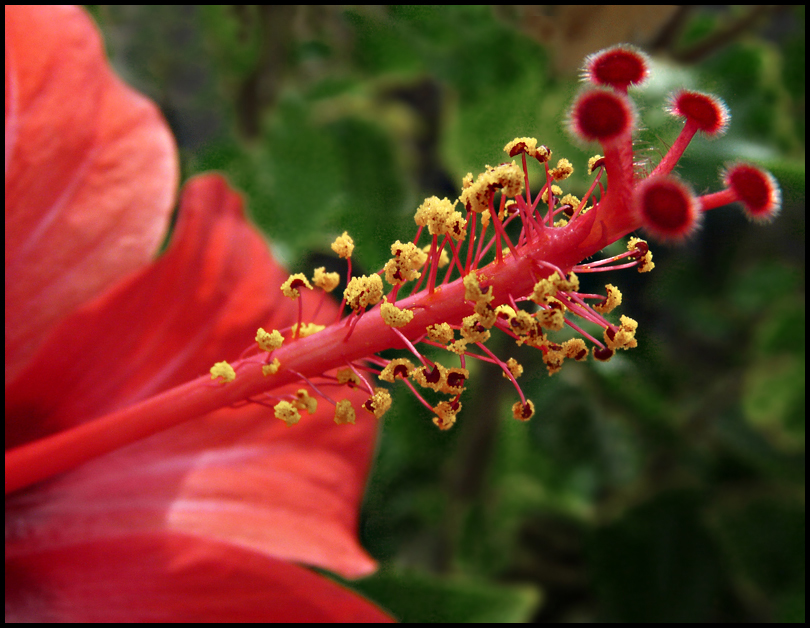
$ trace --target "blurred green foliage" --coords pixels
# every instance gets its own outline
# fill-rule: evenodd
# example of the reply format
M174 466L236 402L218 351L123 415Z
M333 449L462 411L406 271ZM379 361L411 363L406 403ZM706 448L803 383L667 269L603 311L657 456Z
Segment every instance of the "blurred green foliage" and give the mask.
M712 142L697 137L681 163L680 174L699 191L718 189L717 173L723 162L749 158L771 169L783 187L784 213L770 226L752 226L733 208L710 212L700 233L679 247L654 246L655 273L610 276L625 292L624 313L640 321L639 348L604 364L569 364L551 379L533 350L500 344L499 355L512 355L527 367L521 383L539 411L527 425L508 418L516 394L496 370L477 364L457 427L446 433L436 430L426 412L402 388L385 420L362 519L362 541L383 566L378 575L352 585L406 621L804 621L804 441L805 369L804 314L805 8L716 7L638 12L635 35L654 57L650 86L634 95L644 120L637 147L640 160L657 161L677 134L678 124L661 111L667 91L682 85L714 92L726 99L733 116L728 136ZM277 254L295 270L309 268L312 253L326 252L333 237L347 229L357 242L356 261L367 270L380 268L394 239L412 237L412 212L427 195L456 197L462 176L503 160L502 146L515 136L533 135L577 167L569 191L583 193L585 159L595 151L572 143L564 131L566 108L577 88L570 50L593 52L604 46L605 24L614 25L616 43L622 40L620 7L600 7L581 17L571 8L405 7L301 8L242 6L91 7L106 37L111 58L125 78L160 103L178 138L185 177L210 169L222 170L246 196L253 217L267 233Z

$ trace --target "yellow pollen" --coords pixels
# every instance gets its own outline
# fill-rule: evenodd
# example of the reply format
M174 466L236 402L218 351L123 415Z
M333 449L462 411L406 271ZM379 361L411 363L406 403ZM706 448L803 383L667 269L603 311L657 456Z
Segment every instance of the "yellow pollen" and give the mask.
M331 292L339 285L340 277L337 272L325 272L325 267L319 267L314 270L312 282L315 286L320 288L327 292Z
M392 404L391 396L387 390L383 388L376 387L374 393L363 405L364 409L371 413L377 418L381 418L388 410Z
M574 169L569 160L565 158L558 160L557 166L553 169L549 171L550 176L556 181L563 180L567 178L573 173Z
M414 313L409 310L404 310L397 307L394 304L388 303L387 300L381 305L380 312L383 319L386 324L392 327L402 327L408 324L414 318Z
M469 300L477 303L482 300L484 300L488 303L492 301L493 297L492 292L492 286L490 286L488 292L484 293L480 288L479 279L475 272L472 272L464 277L463 282L465 289L465 300Z
M379 379L394 384L397 374L401 374L403 370L405 371L404 376L406 378L410 377L416 367L406 358L398 358L391 361L383 370L378 377Z
M410 242L402 244L398 239L391 247L391 253L395 256L387 262L384 268L386 281L392 285L401 285L408 281L417 280L421 275L419 269L423 267L428 257L426 252Z
M381 276L376 275L357 277L352 279L344 292L344 296L348 305L355 313L359 313L370 305L374 305L382 299L383 293L383 286Z
M280 332L276 329L271 332L266 332L263 328L259 328L255 339L260 349L266 352L270 352L281 347L284 339Z
M654 269L655 265L652 260L652 253L646 245L647 245L646 241L632 236L628 241L627 248L628 251L633 251L637 250L639 244L643 245L646 249L646 252L640 260L637 268L639 273L649 272Z
M453 341L454 337L454 332L448 323L439 323L427 327L428 337L433 341L444 344Z
M299 410L306 410L310 415L314 414L317 408L317 399L311 397L306 389L299 389L296 393L297 399L291 403Z
M577 361L583 361L587 359L588 351L587 346L582 338L573 338L563 342L563 352L566 358L573 359Z
M523 368L514 358L510 358L506 363L508 369L512 375L515 379L519 378L523 372ZM502 373L504 378L508 379L506 373Z
M421 227L427 226L430 235L448 235L457 241L466 236L466 221L460 212L454 210L455 203L446 198L442 199L432 196L424 201L417 209L414 218L417 225Z
M450 429L456 423L456 416L461 409L461 404L458 402L452 403L444 401L438 404L433 410L437 415L432 419L433 423L439 427L439 429L444 430Z
M225 383L234 381L236 377L236 374L232 366L226 361L216 363L210 368L211 379L214 380L221 377Z
M349 424L355 424L356 416L355 411L348 399L339 400L336 406L334 420L337 425Z
M548 160L551 154L548 148L544 146L537 147L537 138L527 137L514 138L513 140L506 144L504 150L510 157L514 157L519 154L523 153L535 158L542 163Z
M462 320L461 334L463 338L472 343L485 342L490 338L490 333L482 323L480 314L473 314L466 317Z
M527 399L525 407L520 401L513 404L512 409L513 417L518 420L527 421L535 414L535 407L532 401Z
M561 198L563 190L557 185L552 185L551 190L553 194L556 198ZM549 198L548 195L548 187L543 192L541 198L544 203L548 203Z
M605 285L607 294L603 302L598 303L593 306L594 310L602 314L609 313L622 302L622 294L619 289L611 284Z
M606 328L604 335L606 345L610 350L636 348L637 342L634 336L637 328L638 324L635 320L626 316L622 315L620 319L621 324L611 339L609 332Z
M442 248L439 258L438 268L442 268L446 267L449 263L449 256L446 248ZM427 245L421 249L425 254L429 254L432 245Z
M300 295L298 288L305 287L311 290L312 287L307 278L301 273L297 273L290 276L282 285L281 290L284 295L290 298L298 298Z
M437 392L443 391L446 384L447 369L442 365L435 362L433 367L427 367L423 366L414 370L412 374L413 378L420 386L431 389Z
M353 239L348 234L345 230L342 235L337 238L331 245L332 250L342 258L347 259L351 257L354 247Z
M588 160L587 174L592 175L596 168L600 167L599 162L603 163L604 157L601 155L595 155Z
M280 367L280 362L278 358L274 358L270 364L262 366L262 372L264 376L272 375L277 373Z
M292 327L292 332L293 336L301 338L309 336L319 332L325 328L325 325L313 323L302 323L299 331L297 322Z
M446 347L448 351L455 353L459 355L463 355L466 351L468 341L464 339L460 339L451 343Z
M301 418L300 411L290 402L286 401L282 401L274 406L274 413L275 417L285 422L288 427L293 425L299 422Z
M485 171L478 176L475 182L463 189L460 199L468 211L473 211L480 213L488 209L496 189L502 189L504 194L508 197L515 197L523 191L524 176L522 170L514 161L510 163L505 163L495 167L487 166Z
M358 388L363 387L363 380L350 368L338 369L337 378L339 384L346 384L353 388L358 387Z
M547 305L546 309L539 311L536 315L536 319L541 327L555 331L562 330L565 321L564 314L565 307L560 301L553 297L547 297L546 300Z
M469 378L469 372L467 369L459 368L449 368L443 375L443 379L444 383L441 389L441 393L456 395L460 395L464 389L464 385Z

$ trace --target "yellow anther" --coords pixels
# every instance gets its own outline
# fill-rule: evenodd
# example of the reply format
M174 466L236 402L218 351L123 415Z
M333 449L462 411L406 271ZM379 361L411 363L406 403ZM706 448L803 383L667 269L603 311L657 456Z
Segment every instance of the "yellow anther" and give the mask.
M512 319L516 314L515 310L510 306L505 304L495 307L496 316L500 318L505 319L508 321Z
M281 347L284 339L280 332L276 329L271 332L266 332L263 328L259 328L255 339L260 349L266 352L270 352Z
M522 192L524 180L523 172L514 161L494 167L487 166L485 171L478 176L475 182L463 189L460 199L468 211L474 211L480 213L487 210L496 190L500 188L507 197L514 197Z
M363 380L350 368L338 369L337 378L339 384L346 384L352 388L362 388L364 385Z
M236 374L232 366L226 361L216 363L210 368L211 379L214 380L221 377L225 383L235 381Z
M454 337L454 332L448 323L439 323L427 327L428 337L433 341L444 344L453 341Z
M439 258L438 268L443 268L448 265L450 261L448 253L446 248L442 248ZM431 245L427 245L421 249L424 253L428 254L430 253Z
M497 320L496 310L490 304L493 299L493 286L488 287L487 292L483 292L480 287L477 275L473 272L464 277L463 283L465 287L465 300L475 301L474 310L480 317L478 322L485 328L489 329L494 325Z
M453 211L445 221L445 233L458 242L463 241L466 237L467 221L459 211Z
M456 416L461 409L461 405L458 401L450 402L442 401L433 409L437 415L432 420L434 424L442 430L450 429L456 423Z
M467 369L459 368L448 368L444 374L444 384L441 389L441 392L447 394L458 395L463 392L465 383L469 378L469 372Z
M539 311L536 315L536 319L541 327L552 330L557 331L563 328L565 319L564 314L565 308L562 302L553 297L546 298L547 305L546 309Z
M348 234L345 230L342 235L336 238L336 239L331 245L332 250L342 258L347 259L351 257L354 247L353 239Z
M324 267L319 267L314 270L312 282L315 286L321 288L326 292L330 292L338 286L341 278L337 272L326 272Z
M371 413L377 418L381 418L388 410L392 404L391 397L387 389L376 387L374 393L363 405L364 409Z
M300 295L299 288L305 287L311 290L312 287L307 278L301 273L297 273L289 276L289 278L281 285L281 290L284 295L291 298L298 298Z
M294 406L300 410L306 410L310 415L314 414L317 409L317 399L311 397L306 389L299 389L296 393L296 400L292 402Z
M391 251L394 257L387 262L384 268L386 281L393 285L401 285L408 281L414 280L418 279L421 275L419 271L424 265L428 257L426 252L410 242L402 244L398 239L391 247Z
M280 367L280 362L278 358L274 358L274 359L270 364L262 366L262 372L264 376L272 375L277 373Z
M466 236L466 221L459 212L454 210L455 203L446 198L442 199L434 196L428 198L420 205L415 214L414 219L417 225L421 227L427 226L430 235L448 235L455 240L459 240Z
M554 296L559 292L577 292L579 289L579 284L578 277L572 272L567 279L560 276L559 272L555 272L547 278L539 280L535 285L532 293L531 300L540 305L545 305L551 303Z
M299 331L297 322L292 327L292 333L294 337L303 338L319 332L325 328L325 325L313 323L302 323Z
M581 201L579 198L572 194L565 194L560 200L561 205L569 205L573 208L576 209L579 205Z
M429 388L437 392L441 392L446 385L446 379L447 369L442 365L438 363L434 363L433 367L427 367L423 366L414 370L412 374L413 379L422 387Z
M490 303L493 298L492 291L492 286L490 286L487 293L485 293L481 290L478 276L474 271L464 277L463 284L465 287L465 300L476 302L483 300Z
M545 305L548 298L553 297L557 292L557 287L553 278L560 276L555 272L552 276L540 280L535 284L531 298L531 300L540 305Z
M564 158L557 161L557 165L555 168L549 171L550 176L556 181L563 180L567 178L573 173L574 169L570 161Z
M510 327L515 334L519 336L527 336L539 333L537 322L529 313L523 310L519 310L510 320Z
M370 305L374 305L382 299L383 293L383 285L380 276L376 275L357 277L352 279L344 292L344 296L348 305L356 313L360 312Z
M336 406L334 418L335 423L339 425L346 424L355 424L356 416L355 411L348 399L339 400Z
M561 369L566 356L561 345L555 344L549 344L546 351L543 354L542 358L547 367L548 372L550 376L555 374Z
M460 339L451 343L446 347L448 351L455 353L459 355L463 355L466 351L468 341L464 339Z
M568 276L568 278L563 278L559 276L559 274L555 273L557 287L559 291L566 292L579 292L579 281L577 275L572 272Z
M514 378L516 379L522 375L523 371L523 368L514 358L510 358L506 363L508 369ZM504 378L508 379L506 373L502 373Z
M634 348L638 345L634 335L639 324L635 320L626 316L622 315L620 319L621 324L615 332L612 332L610 328L606 329L604 334L605 342L608 348L612 350Z
M521 138L516 138L506 144L503 149L510 157L514 157L519 154L524 153L532 156L536 150L537 146L537 139L530 137L519 137Z
M409 378L416 367L406 358L397 358L388 363L380 374L379 379L393 384L397 376L405 379Z
M562 197L562 189L556 185L552 185L551 190L556 199ZM541 198L544 203L548 203L549 198L548 193L548 187L542 192Z
M386 324L392 327L403 327L409 323L414 318L414 313L409 310L404 310L397 307L394 304L388 303L387 300L381 305L380 312L383 319Z
M537 146L537 138L525 137L516 138L507 144L503 149L511 158L521 153L525 153L541 162L547 161L551 155L551 151L546 146Z
M583 361L587 359L588 351L587 346L582 338L573 338L563 342L563 352L566 358L573 359L577 361Z
M619 289L611 284L605 285L607 293L605 299L599 303L593 305L594 310L602 314L609 313L622 302L622 294Z
M600 167L604 165L604 157L601 155L593 155L588 161L587 174L592 175L596 168Z
M300 412L291 402L285 401L281 401L274 406L274 413L275 417L285 422L287 426L291 426L299 422L301 418Z
M649 249L646 241L635 237L631 237L628 242L627 247L628 251L644 251L643 256L639 259L638 268L638 273L648 272L654 269L655 265L652 260L652 253Z
M485 325L482 324L480 315L476 313L464 318L462 322L461 333L462 337L468 341L474 343L485 342L490 338L490 334Z
M512 409L513 417L518 420L527 421L535 414L535 407L532 401L527 399L525 405L519 401L512 405Z

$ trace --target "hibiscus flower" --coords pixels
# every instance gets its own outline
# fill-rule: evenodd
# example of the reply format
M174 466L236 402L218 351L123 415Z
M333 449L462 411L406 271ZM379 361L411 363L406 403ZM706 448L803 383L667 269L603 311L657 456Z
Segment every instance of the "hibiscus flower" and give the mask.
M186 183L169 247L154 261L170 220L178 177L176 149L165 123L154 105L122 84L108 68L97 30L81 8L6 7L5 124L6 254L6 473L30 473L40 482L24 481L6 497L6 620L41 621L354 621L387 619L372 603L301 565L316 566L352 578L370 573L375 566L356 538L358 511L375 437L375 419L367 417L353 426L336 426L327 403L291 429L259 402L223 408L158 432L148 411L132 413L126 426L115 421L116 414L207 373L212 362L236 358L245 347L245 329L289 327L299 315L298 305L279 295L278 287L287 275L272 258L262 237L245 220L241 199L219 175L204 175ZM8 454L109 416L92 438L82 433L69 448L84 463L62 474L46 455L10 460ZM173 400L177 416L194 416L193 401L179 393ZM311 321L321 300L304 294L302 314ZM318 317L333 321L337 310L322 303ZM367 395L349 390L344 396L360 403Z

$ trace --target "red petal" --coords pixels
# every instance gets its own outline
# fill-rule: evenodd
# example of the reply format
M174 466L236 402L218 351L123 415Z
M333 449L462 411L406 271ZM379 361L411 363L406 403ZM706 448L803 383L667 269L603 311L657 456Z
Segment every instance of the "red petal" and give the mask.
M349 622L391 621L389 617L370 602L324 577L297 566L236 548L177 535L141 536L55 548L29 556L24 560L6 556L6 621L67 622Z
M109 69L98 32L85 13L77 8L5 7L5 146L6 382L18 374L52 326L79 305L151 260L164 235L173 205L178 175L176 148L170 133L156 106L121 83Z
M288 274L274 262L263 238L245 221L242 200L219 175L207 175L191 180L184 190L178 221L170 248L155 263L83 307L56 327L26 369L6 389L6 448L11 447L96 417L207 373L213 362L236 358L252 341L259 326L270 328L292 324L298 314L294 303L282 297L278 287Z
M235 543L274 556L315 564L352 576L368 573L374 565L356 542L357 515L374 442L377 421L363 416L356 426L335 426L330 405L321 400L318 412L290 429L273 417L272 409L256 405L222 411L178 427L94 461L6 504L7 518L40 535L76 536L73 542L86 542L89 536L112 537L138 530L175 529ZM192 179L184 192L175 237L169 250L155 264L65 320L27 372L7 392L7 446L87 419L204 372L216 360L235 356L251 343L257 326L281 327L295 321L296 306L280 295L279 286L288 274L273 261L263 239L244 219L241 200L217 174ZM355 390L346 392L358 410L367 395ZM321 315L331 321L336 306L326 306Z
M375 565L357 542L358 513L375 438L376 420L362 414L355 426L336 426L333 420L334 409L322 400L315 415L304 414L300 422L291 428L273 417L272 409L257 405L225 410L187 423L94 460L73 471L6 499L6 552L32 553L63 544L78 544L138 534L174 531L240 546L273 557L323 567L352 578L373 572ZM347 394L357 409L365 395L352 391Z

